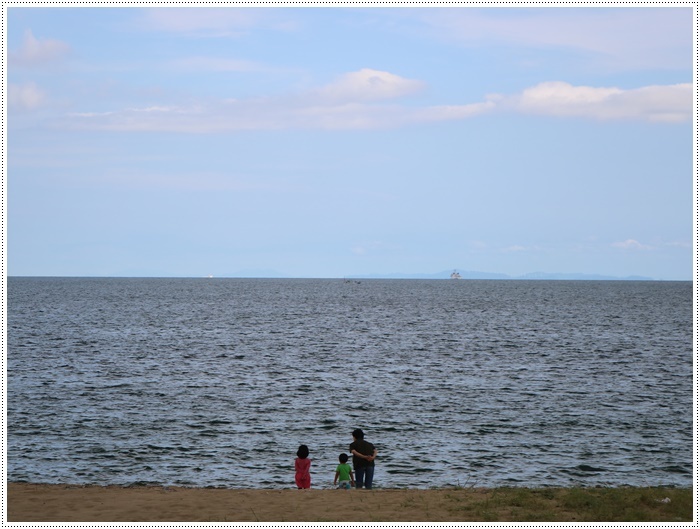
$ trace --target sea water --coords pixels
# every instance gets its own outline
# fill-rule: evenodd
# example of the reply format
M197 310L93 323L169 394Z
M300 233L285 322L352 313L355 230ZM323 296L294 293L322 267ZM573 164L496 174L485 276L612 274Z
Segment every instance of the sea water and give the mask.
M691 486L693 465L693 408L692 282L394 280L345 280L23 278L7 278L7 479L11 481L93 484L149 484L243 488L294 488L294 457L299 444L308 444L312 456L312 487L331 488L339 453L348 452L352 431L359 426L378 450L375 487L643 485Z

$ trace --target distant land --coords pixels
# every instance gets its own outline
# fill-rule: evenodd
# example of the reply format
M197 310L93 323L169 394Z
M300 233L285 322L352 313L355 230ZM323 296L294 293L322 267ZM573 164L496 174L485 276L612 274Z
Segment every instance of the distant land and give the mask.
M573 273L554 273L536 272L518 276L513 276L505 274L494 273L475 271L470 271L459 269L453 269L431 274L378 274L358 276L353 276L353 278L402 279L449 279L451 275L455 271L459 273L462 279L481 279L504 280L617 280L640 281L650 281L655 278L640 276L633 276L619 277L595 274Z
M344 277L350 279L449 279L454 271L459 272L461 279L494 280L584 280L653 281L658 279L642 276L631 276L621 277L595 274L573 273L555 273L535 272L517 276L513 276L505 274L465 270L461 269L452 269L430 274L420 273L403 273L381 274L349 275ZM288 278L292 277L273 270L245 270L219 277L268 278Z
M142 278L166 278L181 277L224 278L279 279L334 279L414 279L437 280L450 279L451 274L456 271L460 274L460 279L473 280L574 280L607 281L668 281L663 279L635 275L622 277L596 274L572 273L552 273L538 272L515 276L507 274L453 269L435 273L407 273L373 274L334 276L297 276L270 269L250 269L220 274L211 274L200 276L160 275L154 272L137 272L119 273L108 276L47 276L40 276L8 275L8 277L119 277ZM671 281L692 281L690 278L686 280L668 280Z

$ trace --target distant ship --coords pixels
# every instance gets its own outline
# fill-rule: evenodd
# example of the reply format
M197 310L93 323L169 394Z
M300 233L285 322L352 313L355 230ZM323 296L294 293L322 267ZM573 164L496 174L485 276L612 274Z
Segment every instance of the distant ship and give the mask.
M461 277L460 273L456 270L451 274L450 278L453 279L461 279Z

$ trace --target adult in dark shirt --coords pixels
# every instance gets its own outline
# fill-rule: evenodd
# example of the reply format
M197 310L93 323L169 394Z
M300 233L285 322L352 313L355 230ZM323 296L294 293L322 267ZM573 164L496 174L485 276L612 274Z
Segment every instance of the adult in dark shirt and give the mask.
M364 433L361 429L357 429L352 432L353 441L350 445L350 451L353 456L353 465L355 473L355 484L357 489L361 489L363 486L367 489L372 489L372 485L374 472L374 461L377 455L377 451L373 444L364 440Z

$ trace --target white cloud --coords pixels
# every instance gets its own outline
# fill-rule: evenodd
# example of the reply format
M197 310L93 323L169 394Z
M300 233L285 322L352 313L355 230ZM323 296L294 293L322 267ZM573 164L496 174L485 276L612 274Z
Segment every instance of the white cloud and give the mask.
M387 128L416 123L462 119L488 111L494 104L490 102L449 106L405 107L388 101L413 94L423 89L425 83L382 71L365 69L343 75L331 84L299 94L283 96L240 100L232 99L185 106L134 108L117 111L95 113L87 111L71 114L70 121L73 127L128 131L167 131L201 133L213 133L245 130L306 129L334 130Z
M692 248L693 246L692 242L684 241L673 241L665 244L669 247L688 249Z
M413 110L412 114L414 118L414 122L427 122L448 121L466 119L489 112L495 108L496 104L492 101L487 101L483 102L461 105L452 105L432 106Z
M8 83L7 104L10 109L27 110L34 110L43 104L46 99L46 95L34 82L29 82L21 85L17 84Z
M417 93L424 89L425 85L422 81L407 79L388 72L369 69L363 69L359 71L347 73L339 77L335 82L316 90L316 94L321 98L333 101L340 101L363 102L397 98Z
M31 67L47 64L61 59L66 56L70 49L69 45L59 40L47 39L36 39L30 29L24 32L24 39L20 49L16 51L9 51L8 56L8 61L10 66Z
M692 84L684 84L657 86L651 86L627 90L614 87L600 87L576 86L563 82L546 82L524 90L521 94L513 96L492 95L489 99L495 102L502 108L515 110L522 113L562 117L580 117L604 120L615 119L634 119L664 122L676 122L689 120L692 112Z
M619 242L612 243L611 246L617 248L625 250L642 250L644 251L653 249L653 247L648 245L643 244L633 239L627 239L627 240Z
M367 253L367 249L365 247L361 246L354 246L351 251L355 254L358 255L364 255Z
M502 44L539 49L579 50L581 59L603 68L628 69L660 68L665 69L690 69L692 58L693 12L691 7L679 7L663 8L654 6L643 8L584 8L556 7L550 8L494 9L462 8L414 11L414 18L421 22L429 32L438 38L445 38L471 46Z
M292 22L278 19L278 10L246 8L187 7L183 8L167 7L158 7L143 10L138 13L140 17L136 23L139 28L149 31L159 31L177 33L193 37L238 37L254 29L268 28L275 30L288 30L296 25Z
M538 246L532 246L528 247L520 245L512 245L508 247L501 248L501 252L506 253L512 253L533 252L537 252L542 249Z
M552 116L563 118L586 118L603 120L624 119L676 122L690 119L692 108L692 85L652 86L629 90L606 87L575 86L562 82L541 83L516 95L487 95L484 101L459 105L407 106L395 102L400 98L417 93L425 87L422 81L407 79L392 73L368 69L344 74L331 84L301 93L266 98L232 99L196 103L188 106L153 106L96 113L88 111L71 114L66 125L76 128L128 131L166 131L190 133L217 133L248 130L315 129L328 130L355 130L393 128L416 124L466 119L495 111Z
M143 11L143 17L140 21L140 25L146 29L172 32L187 33L206 31L228 32L252 26L252 10L244 9L214 8L178 8L164 7L147 9Z
M123 131L165 131L187 133L220 133L250 130L312 129L321 130L359 130L393 128L413 124L460 119L486 112L490 107L489 103L451 107L429 107L414 109L391 105L374 105L359 103L348 103L335 105L291 104L284 100L260 99L243 101L235 100L191 107L133 108L118 112L84 112L71 114L63 124L72 128Z
M238 59L215 57L195 56L180 59L169 62L166 66L170 69L186 72L257 72L270 70L270 68L256 62Z

